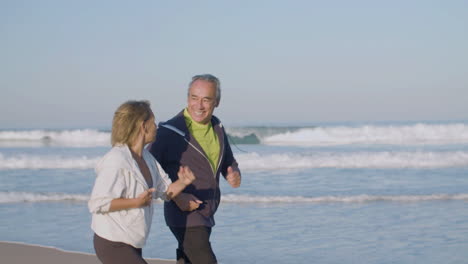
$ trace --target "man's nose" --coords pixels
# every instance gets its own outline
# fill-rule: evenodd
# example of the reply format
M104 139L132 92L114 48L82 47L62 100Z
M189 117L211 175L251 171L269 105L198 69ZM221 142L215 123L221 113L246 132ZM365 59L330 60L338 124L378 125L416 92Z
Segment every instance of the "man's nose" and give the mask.
M203 109L204 108L203 101L202 100L198 100L197 102L197 106L199 109Z

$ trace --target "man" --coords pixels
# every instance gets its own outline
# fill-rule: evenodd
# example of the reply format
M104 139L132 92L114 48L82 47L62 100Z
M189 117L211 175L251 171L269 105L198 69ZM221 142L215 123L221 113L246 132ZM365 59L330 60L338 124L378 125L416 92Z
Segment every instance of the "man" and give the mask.
M177 172L180 166L189 166L197 179L182 192L176 199L165 203L164 210L166 223L178 241L177 258L177 263L208 264L217 262L210 243L211 228L215 225L214 216L220 202L219 178L221 173L233 188L239 187L241 182L241 174L229 144L225 131L219 119L213 116L214 109L219 105L221 96L220 83L215 76L208 74L193 76L188 88L187 107L166 123L160 124L155 143L150 147L150 151L169 175L172 181L177 181Z

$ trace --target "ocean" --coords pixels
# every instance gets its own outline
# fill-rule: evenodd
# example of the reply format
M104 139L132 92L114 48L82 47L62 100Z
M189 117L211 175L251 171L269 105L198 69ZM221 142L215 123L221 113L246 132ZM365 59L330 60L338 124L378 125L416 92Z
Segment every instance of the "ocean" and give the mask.
M395 263L453 264L468 263L468 121L453 122L390 122L344 123L285 126L225 126L243 175L241 188L232 189L225 181L221 181L222 203L216 215L216 224L212 236L212 245L220 263L224 264L245 263L370 263L380 264ZM94 167L100 157L110 149L110 131L103 129L74 129L64 130L41 129L19 130L0 130L0 240L51 246L70 251L94 253L87 201L95 179ZM156 208L151 233L143 253L146 258L175 259L176 241L164 223L161 201L155 201Z

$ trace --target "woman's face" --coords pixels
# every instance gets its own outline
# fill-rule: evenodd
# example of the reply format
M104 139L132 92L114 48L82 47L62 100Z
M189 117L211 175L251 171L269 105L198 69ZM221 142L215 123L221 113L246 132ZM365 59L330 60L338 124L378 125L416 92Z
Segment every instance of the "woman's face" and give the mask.
M153 114L152 117L148 120L146 121L144 125L145 131L145 144L151 143L155 141L157 130L157 126L155 122L155 118Z

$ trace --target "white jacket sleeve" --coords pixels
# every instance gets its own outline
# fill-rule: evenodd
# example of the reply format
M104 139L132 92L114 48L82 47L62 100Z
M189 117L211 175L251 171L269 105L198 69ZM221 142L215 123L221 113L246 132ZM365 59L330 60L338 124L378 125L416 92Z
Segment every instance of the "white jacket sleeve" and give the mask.
M168 175L167 174L156 160L153 161L156 163L157 172L155 176L156 183L155 181L154 188L156 189L155 194L154 193L155 198L159 198L166 201L170 200L167 197L166 193L169 186L172 182Z
M124 177L125 170L117 167L107 166L103 166L97 173L97 175L90 199L88 203L88 208L91 213L105 213L109 211L111 202L113 199L120 198L124 197L126 188Z

